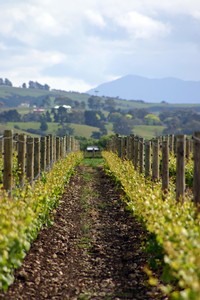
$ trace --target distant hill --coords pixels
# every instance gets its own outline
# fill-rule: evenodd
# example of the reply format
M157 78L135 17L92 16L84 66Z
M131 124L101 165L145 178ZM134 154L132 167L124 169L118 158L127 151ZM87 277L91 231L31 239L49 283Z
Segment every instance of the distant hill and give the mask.
M134 75L128 75L118 79L102 84L88 91L89 94L97 94L97 90L99 96L118 97L122 99L131 100L142 100L146 102L151 102L156 103L164 101L170 103L191 103L196 104L200 103L200 81L187 81L174 78L152 79L147 78Z

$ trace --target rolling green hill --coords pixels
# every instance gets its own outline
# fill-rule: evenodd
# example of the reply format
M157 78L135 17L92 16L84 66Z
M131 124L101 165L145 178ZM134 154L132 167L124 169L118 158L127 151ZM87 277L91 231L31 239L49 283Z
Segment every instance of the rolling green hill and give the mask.
M30 134L25 131L30 128L38 130L40 126L40 123L38 122L7 122L9 123L1 124L0 125L0 129L1 135L4 131L5 130L12 130L17 133L25 133ZM99 128L91 126L76 124L72 123L70 124L69 124L72 129L74 129L74 135L77 136L81 136L89 139L93 131L99 131ZM51 134L56 135L59 125L58 123L47 123L48 127L48 129L49 130L45 131L45 135ZM31 134L31 135L36 136L36 135Z
M66 97L74 101L83 102L87 103L88 100L91 95L84 93L80 93L71 91L67 91L53 90L48 91L40 89L22 88L14 87L0 86L0 102L4 105L1 105L1 109L5 109L7 107L18 107L20 103L25 102L29 102L32 104L41 105L43 99L48 96L53 99L61 97ZM138 108L138 109L145 108L152 112L158 112L162 111L166 109L172 109L189 108L194 107L196 111L200 111L200 104L170 104L165 102L155 103L148 103L141 100L128 100L122 99L118 98L113 98L116 104L116 108L119 109L126 110ZM98 97L103 104L107 98L103 96Z

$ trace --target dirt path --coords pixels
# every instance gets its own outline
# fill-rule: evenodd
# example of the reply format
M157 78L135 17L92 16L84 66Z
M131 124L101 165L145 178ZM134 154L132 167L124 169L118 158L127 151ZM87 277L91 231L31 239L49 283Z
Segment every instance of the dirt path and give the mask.
M148 285L146 276L142 269L147 262L147 255L141 250L147 236L141 225L125 210L119 198L119 194L109 177L105 175L101 168L93 168L86 166L80 166L71 180L70 185L63 196L61 204L55 214L53 226L42 230L29 252L21 268L16 273L16 279L14 283L9 289L6 295L0 293L0 299L16 300L21 299L55 299L85 300L90 299L136 299L140 300L151 299L165 299L156 289Z

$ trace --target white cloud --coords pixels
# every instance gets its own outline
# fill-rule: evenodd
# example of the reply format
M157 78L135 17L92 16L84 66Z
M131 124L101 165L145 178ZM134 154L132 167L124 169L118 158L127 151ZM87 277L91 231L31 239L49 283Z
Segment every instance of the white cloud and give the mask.
M93 24L101 28L104 28L106 25L106 21L105 23L104 19L101 14L100 14L96 12L91 10L87 10L85 13L87 19Z
M182 72L181 66L184 65L184 70L194 70L194 74L200 78L200 69L197 63L196 67L193 61L200 62L199 51L193 51L199 47L198 24L200 17L200 0L170 0L166 1L156 0L75 0L71 1L59 0L8 0L0 3L0 17L1 21L0 32L0 61L2 77L6 76L12 80L24 81L37 80L43 82L42 79L52 87L62 88L71 84L72 89L77 89L98 84L127 73L138 73L154 77L158 74L171 71L172 75L179 72L180 77L188 76L186 71ZM177 52L171 51L173 47ZM188 22L183 23L186 18ZM171 66L169 61L173 62Z
M5 43L0 42L0 51L6 51L8 49L6 45L5 44Z
M191 14L195 19L200 20L200 10L196 11Z
M154 37L167 35L170 31L170 30L169 26L161 22L144 15L134 11L130 12L129 12L125 15L121 16L117 21L118 24L123 27L132 35L136 38L147 39Z

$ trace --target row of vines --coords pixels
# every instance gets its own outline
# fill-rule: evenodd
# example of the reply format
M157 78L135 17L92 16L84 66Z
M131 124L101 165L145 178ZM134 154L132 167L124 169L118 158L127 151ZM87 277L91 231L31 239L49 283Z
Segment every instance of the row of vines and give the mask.
M181 154L185 160L184 168L186 187L184 198L177 199L176 189L177 173L177 151L170 151L168 164L169 182L167 192L163 190L162 173L162 165L164 162L162 158L162 149L159 150L160 157L159 166L161 171L161 175L158 180L153 180L153 177L145 176L145 172L140 172L140 168L136 168L132 160L128 159L126 155L119 157L119 151L106 151L102 153L106 161L106 167L107 171L122 188L125 193L124 200L129 210L141 220L145 225L148 231L156 237L156 247L162 249L163 257L162 268L163 266L163 274L161 282L152 276L152 272L147 270L152 283L159 286L163 291L173 299L187 299L196 300L200 299L200 216L198 213L198 207L194 200L193 191L192 191L194 176L194 165L193 156L191 150L186 160L185 155Z
M68 154L53 163L50 169L41 171L40 176L34 180L34 186L26 179L24 186L19 186L12 189L12 194L1 188L0 197L0 289L6 290L13 281L14 279L14 270L20 266L26 254L30 247L31 243L37 236L42 226L50 224L53 220L53 216L52 211L58 206L60 197L62 196L65 186L68 182L76 167L84 157L80 151L68 153ZM17 152L13 151L13 155L12 176L17 183L18 171L19 173L18 166ZM1 179L3 177L3 173L2 173L4 162L1 157L0 162L1 169L0 174Z

